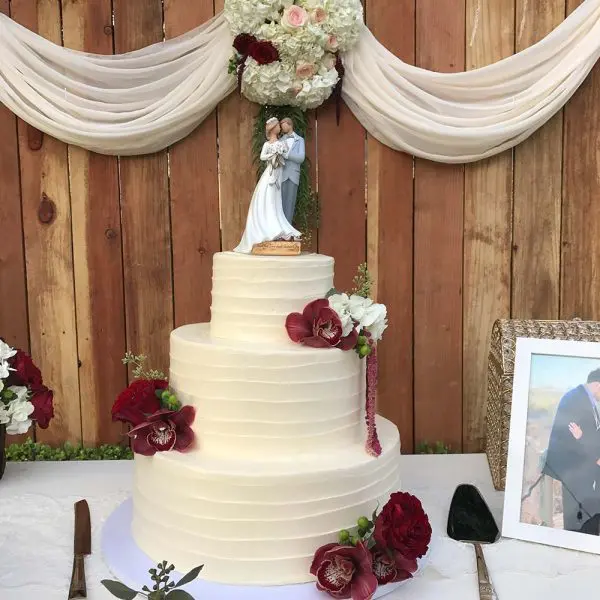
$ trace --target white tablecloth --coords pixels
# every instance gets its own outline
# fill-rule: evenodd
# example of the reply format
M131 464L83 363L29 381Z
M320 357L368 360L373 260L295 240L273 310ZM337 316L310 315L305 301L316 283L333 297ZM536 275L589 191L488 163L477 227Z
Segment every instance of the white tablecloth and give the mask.
M8 464L4 479L0 481L0 600L66 600L72 564L73 502L85 497L90 505L93 530L93 554L86 563L89 600L108 600L112 598L100 585L100 580L110 576L99 552L102 523L114 508L130 494L132 481L132 462L118 462ZM434 540L428 565L420 575L386 598L393 600L478 600L475 560L472 548L449 539L445 535L448 506L454 489L459 483L470 482L479 487L501 525L502 494L493 490L486 459L483 455L441 456L403 456L403 487L421 498L431 520L434 531ZM497 544L485 548L488 567L500 600L577 600L597 597L600 578L600 556L596 556L517 541L501 539Z

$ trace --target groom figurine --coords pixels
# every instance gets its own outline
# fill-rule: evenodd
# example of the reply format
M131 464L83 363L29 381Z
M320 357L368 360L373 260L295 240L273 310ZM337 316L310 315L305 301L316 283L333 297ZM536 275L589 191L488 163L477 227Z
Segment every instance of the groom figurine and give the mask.
M280 123L283 134L281 139L288 145L289 150L285 157L286 161L282 173L282 200L284 213L289 223L293 225L293 221L296 205L298 189L300 178L300 168L305 159L305 140L294 131L294 125L291 118L287 117L280 121Z

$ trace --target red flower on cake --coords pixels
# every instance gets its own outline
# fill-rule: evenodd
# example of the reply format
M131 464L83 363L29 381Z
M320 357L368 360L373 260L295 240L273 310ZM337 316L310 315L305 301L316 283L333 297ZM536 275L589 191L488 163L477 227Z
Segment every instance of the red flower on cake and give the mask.
M413 558L412 560L404 558L399 552L388 551L376 547L372 549L373 563L373 572L377 580L379 585L403 581L412 578L413 573L417 571L417 562Z
M335 544L329 544L322 547L316 552L310 570L311 574L317 578L317 589L326 592L331 596L338 599L371 600L378 586L376 578L372 570L373 564L371 554L361 541L355 546L346 546Z
M425 555L431 538L432 532L428 517L424 511L421 502L414 496L408 493L395 492L376 519L373 536L379 548L399 554L405 559L412 561Z
M266 65L279 60L279 53L276 47L269 41L255 41L249 45L248 51L248 55L256 61L260 65Z
M350 334L344 337L342 323L337 313L330 307L327 299L318 299L308 304L302 313L292 313L287 317L285 326L289 336L292 341L316 348L325 348L336 347L342 350L352 350L356 345L358 334L354 328Z
M190 449L194 441L195 437L191 427L195 417L195 408L188 405L178 411L160 410L148 417L146 421L135 427L128 433L132 440L133 451L144 456L152 456L157 452L176 450L182 452Z
M233 43L235 49L239 54L246 57L249 53L251 45L257 41L257 38L252 35L244 33L237 35Z
M140 379L134 381L124 390L118 396L112 408L112 419L128 423L135 427L145 422L148 416L160 410L161 404L156 394L156 390L162 390L168 388L168 382L164 380L156 380Z
M28 354L22 350L17 350L17 353L9 359L9 367L14 370L10 374L7 385L25 386L34 391L42 388L43 384L42 376L39 369Z
M34 407L34 411L30 417L35 421L40 428L45 429L49 426L50 420L54 417L53 398L53 391L44 386L42 386L41 390L37 391L30 400Z

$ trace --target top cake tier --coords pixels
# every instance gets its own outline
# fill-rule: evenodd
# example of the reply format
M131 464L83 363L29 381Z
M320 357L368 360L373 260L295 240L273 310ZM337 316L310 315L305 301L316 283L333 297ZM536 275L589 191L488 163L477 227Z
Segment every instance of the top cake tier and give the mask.
M307 303L318 298L323 298L333 286L334 258L314 253L288 257L249 255L231 252L214 254L211 317L211 333L213 337L231 340L262 342L289 342L285 327L286 316L292 312L302 312Z

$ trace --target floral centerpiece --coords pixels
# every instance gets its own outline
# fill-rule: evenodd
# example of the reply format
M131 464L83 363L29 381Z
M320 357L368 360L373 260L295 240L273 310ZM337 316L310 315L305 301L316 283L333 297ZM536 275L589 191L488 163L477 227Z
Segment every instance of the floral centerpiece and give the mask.
M318 589L337 599L371 600L379 586L411 579L418 567L417 560L427 554L432 533L429 520L419 500L410 494L403 492L395 492L378 516L376 511L371 519L362 516L354 533L343 529L340 533L338 542L325 545L316 551L310 570L311 574L316 577Z
M4 436L24 434L29 430L34 422L42 429L47 428L54 415L53 400L53 391L44 384L41 372L27 353L22 350L10 346L0 338L0 479L3 475L5 464L5 456L4 451L5 443Z
M234 37L234 54L230 63L230 72L237 74L241 92L250 100L263 105L286 106L297 106L303 109L316 108L329 98L335 90L339 91L343 69L340 53L351 49L358 40L363 20L363 8L360 0L225 0L225 14Z
M304 309L302 313L292 313L287 317L285 326L289 337L292 341L315 348L336 348L343 351L355 351L361 359L367 358L366 378L367 377L365 414L367 430L366 451L373 456L379 456L382 451L376 428L376 407L378 372L377 345L388 325L386 305L375 303L369 296L373 284L366 265L360 265L358 274L355 278L355 287L351 294L331 290L325 298L312 301Z
M128 434L132 441L133 452L146 456L152 456L158 452L174 450L184 452L193 448L195 437L191 427L195 418L195 410L193 406L183 406L171 390L164 374L155 370L144 370L145 356L127 353L123 360L124 364L133 365L133 380L128 387L119 394L112 407L112 420L127 423L131 428Z

